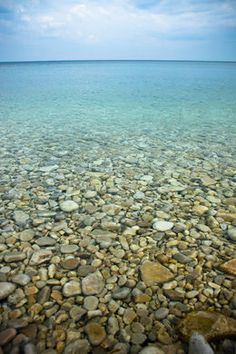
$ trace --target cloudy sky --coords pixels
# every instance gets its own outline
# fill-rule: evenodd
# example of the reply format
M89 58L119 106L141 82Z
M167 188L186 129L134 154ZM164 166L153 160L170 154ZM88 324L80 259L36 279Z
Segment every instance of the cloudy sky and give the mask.
M0 61L75 59L146 59L195 60L236 60L236 0L0 0Z

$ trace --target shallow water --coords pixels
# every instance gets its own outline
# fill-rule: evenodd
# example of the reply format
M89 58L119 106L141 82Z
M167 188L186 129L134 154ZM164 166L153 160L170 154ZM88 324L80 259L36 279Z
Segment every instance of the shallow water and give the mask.
M104 291L96 293L102 317L108 332L112 331L106 321L114 314L106 305L118 285L135 291L147 294L151 305L134 302L132 296L118 301L118 317L120 328L113 336L120 342L127 344L133 354L149 343L165 345L177 342L174 326L188 311L203 309L219 310L228 315L236 317L233 303L233 277L226 272L223 276L221 290L217 293L218 270L213 266L235 257L235 241L236 209L234 196L236 183L235 161L236 133L236 63L132 61L85 61L79 62L11 63L0 64L0 172L1 176L0 191L1 234L0 240L1 259L0 278L12 282L13 274L24 273L36 276L33 284L40 295L35 301L39 302L44 285L36 283L45 271L39 272L39 267L46 269L51 264L48 286L54 291L64 292L63 283L77 275L60 265L69 257L77 257L80 265L94 265L104 278ZM172 287L182 291L179 296L186 309L174 309L176 302L162 285L151 287L146 282L140 266L147 261L160 262L172 271L177 281ZM154 319L152 328L165 330L170 340L143 327L141 336L130 335L129 320L121 316L129 308L137 314L142 305L151 317L160 306L168 309L165 321ZM41 321L49 330L48 337L55 328L55 320L65 309L60 305L50 321L47 308L43 309L39 320L37 313L30 321ZM54 256L39 265L30 263L32 253L46 248L53 251ZM4 254L14 251L28 254L24 262L9 263ZM0 319L1 327L5 326L16 305L12 299L6 306ZM76 201L78 208L72 213L63 212L61 201L70 199ZM76 329L85 338L83 325L68 318L64 323L64 328ZM27 298L20 308L23 317L31 316L31 300ZM173 226L161 232L155 222L167 221ZM37 340L39 352L58 344L49 341L47 345ZM41 245L44 235L56 240L56 244ZM197 268L198 276L197 283L194 277L187 282L183 280ZM24 230L29 230L34 237L25 242ZM74 251L61 249L65 245L79 245ZM25 215L16 215L15 211L23 211ZM83 298L76 303L83 306ZM142 321L141 314L135 321ZM61 272L65 277L60 281Z

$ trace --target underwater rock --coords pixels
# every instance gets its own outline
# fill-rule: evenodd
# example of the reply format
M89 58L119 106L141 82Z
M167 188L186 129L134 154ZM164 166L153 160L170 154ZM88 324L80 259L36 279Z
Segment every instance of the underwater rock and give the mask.
M220 267L221 270L232 275L235 275L236 277L236 258L231 260L230 260L222 264Z
M16 287L16 285L9 282L0 282L0 300L4 299L9 296L9 295L15 291Z
M77 210L79 207L79 205L75 202L71 200L67 200L65 201L60 203L60 209L65 212L71 212Z
M173 228L174 224L172 222L164 221L157 221L153 224L153 228L158 231L167 231Z
M214 354L214 352L211 347L207 342L204 337L200 334L196 332L194 332L190 337L188 354Z
M147 261L142 264L140 268L141 274L142 279L146 285L153 285L159 283L163 283L168 281L172 279L174 275L165 267L160 263L158 262L153 262Z
M178 329L183 339L187 341L191 336L193 332L197 332L205 337L207 341L209 341L220 338L231 337L236 337L236 320L232 318L224 316L220 313L216 312L204 311L200 311L196 312L192 312L188 314L183 320L181 320L178 326Z

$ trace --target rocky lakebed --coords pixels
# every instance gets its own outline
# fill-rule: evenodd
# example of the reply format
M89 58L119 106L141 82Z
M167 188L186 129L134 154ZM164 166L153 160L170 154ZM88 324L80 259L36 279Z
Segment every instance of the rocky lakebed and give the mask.
M73 354L128 354L179 354L190 353L189 340L194 330L203 335L211 346L214 353L236 353L236 188L235 151L232 138L221 125L218 130L206 127L206 135L197 126L190 131L159 129L134 129L128 132L123 126L116 130L70 129L66 132L46 122L33 124L26 121L23 125L19 123L3 126L1 137L0 156L0 223L0 353L15 354L54 354L58 353Z

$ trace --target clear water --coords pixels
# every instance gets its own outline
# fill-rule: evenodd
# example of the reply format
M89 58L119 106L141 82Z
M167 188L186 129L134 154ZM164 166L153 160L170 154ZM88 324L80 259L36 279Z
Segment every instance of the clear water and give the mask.
M169 141L173 149L176 142L182 144L184 149L194 147L198 148L205 145L215 153L220 153L220 146L224 145L225 153L233 154L235 141L236 113L236 63L192 62L125 61L84 61L76 62L9 63L0 65L0 118L3 141L16 147L33 147L42 142L46 144L52 139L57 140L62 149L68 149L68 145L73 148L80 147L77 141L78 135L90 135L91 140L95 134L103 137L111 142L120 137L117 148L122 150L122 141L126 139L141 138L152 135L153 139L160 139L164 144ZM48 146L44 145L45 151Z
M234 195L236 180L235 164L236 126L236 63L184 62L119 62L59 62L0 64L0 218L1 250L25 250L28 255L29 243L20 243L17 234L25 228L33 229L36 237L29 244L36 250L35 240L43 235L53 236L58 242L53 252L63 259L68 255L60 254L60 246L69 243L80 245L79 251L85 252L87 265L97 257L94 253L88 257L90 243L98 246L90 230L116 226L117 236L115 250L123 247L119 242L118 236L134 225L139 234L126 236L128 241L136 250L130 248L127 256L115 263L119 268L131 270L126 276L137 284L140 280L139 266L146 258L155 261L160 253L165 266L169 267L168 261L176 251L175 240L178 235L174 233L169 237L157 235L153 224L156 217L169 220L175 224L180 222L188 227L187 233L177 238L187 245L179 251L186 250L193 259L192 263L180 265L175 274L181 277L192 274L196 265L201 264L200 291L213 281L217 273L213 266L224 258L234 257L233 243L227 239L226 229L235 223L235 206L223 203L225 199ZM220 292L217 300L201 303L197 299L184 300L190 303L190 309L215 310L233 313ZM72 198L79 204L78 213L62 214L59 201ZM105 249L105 255L99 269L112 273L114 251ZM216 227L200 234L195 224L209 225L208 215L220 216ZM29 217L23 226L15 221L14 210L23 210ZM50 232L62 217L66 222L63 230ZM47 336L51 337L55 324L53 315L44 325L51 326ZM109 203L118 207L118 212L104 212L103 204L109 208ZM158 302L156 291L152 293L154 301L149 309L149 315L156 310L153 304ZM197 213L195 207L200 204L207 209L207 214ZM20 266L13 272L24 272L28 263L18 262ZM221 289L228 294L230 289L222 283ZM137 312L138 305L132 302L131 307ZM89 197L86 191L99 191ZM130 305L125 301L120 304L125 308ZM4 263L0 269L9 272ZM28 313L28 303L22 314ZM145 330L147 345L149 332ZM164 306L171 305L168 298ZM67 329L67 322L63 322L63 328ZM165 322L166 330L171 326ZM36 273L40 266L35 266ZM174 241L170 247L169 240Z

